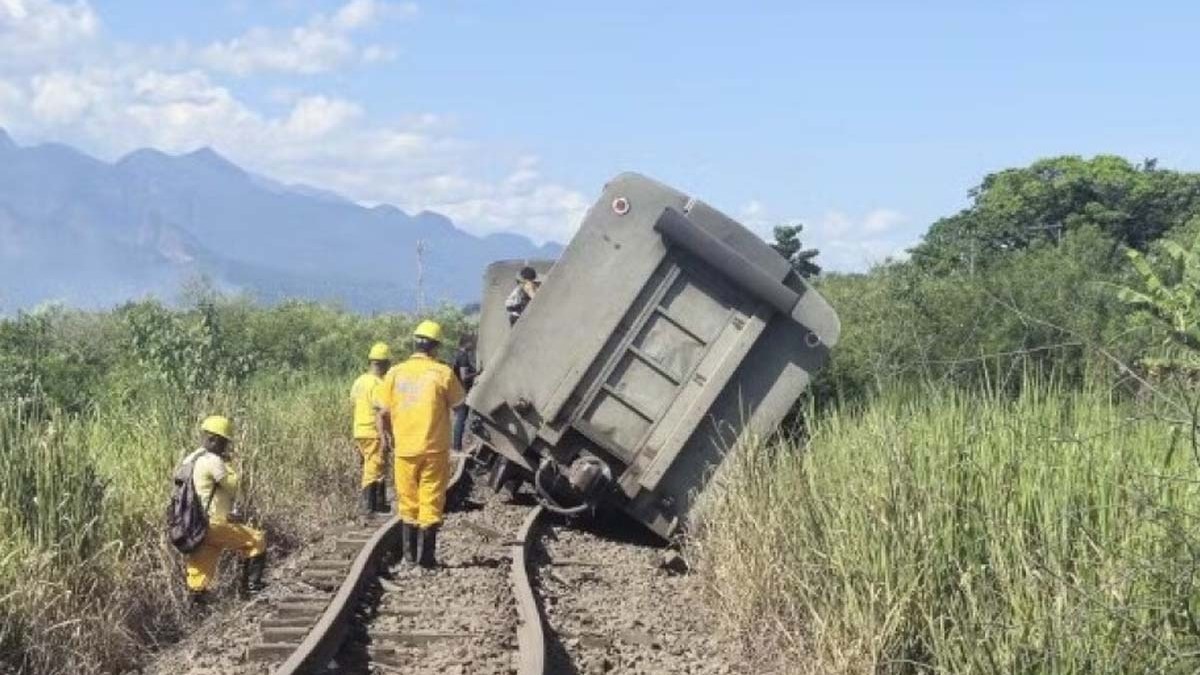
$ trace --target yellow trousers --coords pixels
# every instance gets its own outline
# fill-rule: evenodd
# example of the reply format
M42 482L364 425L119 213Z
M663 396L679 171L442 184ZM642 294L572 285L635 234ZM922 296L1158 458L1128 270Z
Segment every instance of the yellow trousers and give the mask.
M234 551L244 557L251 557L261 555L266 552L265 537L263 532L244 525L232 523L211 523L206 536L198 548L186 557L187 585L189 590L196 591L208 590L213 581L221 555L225 550Z
M446 499L449 467L449 451L435 451L407 457L397 455L394 461L398 516L404 522L424 527L441 524Z
M382 439L356 438L355 442L360 454L362 469L361 487L366 487L384 481L384 457Z

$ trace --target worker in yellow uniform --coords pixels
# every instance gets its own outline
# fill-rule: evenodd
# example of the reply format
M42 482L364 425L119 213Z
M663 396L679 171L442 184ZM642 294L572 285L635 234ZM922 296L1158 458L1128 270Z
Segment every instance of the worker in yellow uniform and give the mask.
M401 550L404 560L429 568L436 567L436 539L444 508L448 483L451 422L452 409L464 400L464 390L449 367L435 358L442 339L442 328L435 321L421 321L414 332L415 352L411 357L391 368L380 385L378 399L382 427L390 436L386 442L393 452L395 468L394 472L399 517L402 522Z
M242 557L239 595L245 597L262 590L266 556L265 536L263 532L241 523L235 504L239 491L239 477L229 462L231 451L233 427L229 419L219 416L209 416L201 424L202 446L184 459L184 463L193 462L192 480L200 504L207 505L208 529L202 543L186 557L187 586L195 602L203 604L214 578L221 555L226 551L234 551Z
M360 512L364 516L374 512L386 512L386 487L384 481L385 455L375 405L377 388L390 366L390 350L387 344L381 342L373 345L368 354L369 370L357 378L352 386L350 394L353 405L353 436L361 463Z

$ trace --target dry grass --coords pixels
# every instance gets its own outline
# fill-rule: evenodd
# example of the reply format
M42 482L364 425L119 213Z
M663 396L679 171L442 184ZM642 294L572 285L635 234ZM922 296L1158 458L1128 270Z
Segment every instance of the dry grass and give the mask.
M1163 422L1138 418L1134 411L1097 392L1073 393L1034 387L1016 400L942 392L893 390L862 411L834 411L813 421L811 442L804 450L789 444L751 444L738 450L698 540L722 615L760 659L790 673L1195 672L1200 666L1200 594L1194 583L1200 557L1200 469L1185 438Z
M0 408L0 616L0 672L35 673L114 673L131 667L157 645L176 640L187 623L180 556L162 539L162 521L172 468L180 455L196 446L195 427L205 412L219 410L233 416L238 424L236 444L252 517L267 528L274 551L286 550L323 523L348 513L354 467L347 436L344 382L280 377L195 406L145 392L81 418L8 407Z

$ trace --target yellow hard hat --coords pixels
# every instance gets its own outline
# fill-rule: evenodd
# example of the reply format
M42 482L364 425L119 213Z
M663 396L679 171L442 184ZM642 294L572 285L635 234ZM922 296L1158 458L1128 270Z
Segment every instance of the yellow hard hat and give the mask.
M390 348L386 343L378 342L371 347L368 357L369 360L376 361L381 361L390 360Z
M442 329L439 323L429 320L423 320L415 329L413 335L419 338L425 338L437 342L442 342Z
M219 436L228 440L232 440L233 428L232 422L228 418L221 416L209 416L202 422L201 429L206 432Z

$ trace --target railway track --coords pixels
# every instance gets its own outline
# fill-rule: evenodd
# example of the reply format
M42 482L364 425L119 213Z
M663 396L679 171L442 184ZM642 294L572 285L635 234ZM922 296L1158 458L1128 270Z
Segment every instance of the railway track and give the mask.
M706 618L687 608L703 605L685 579L661 568L661 543L628 520L600 521L583 531L550 516L528 499L502 500L485 487L474 488L463 458L458 458L445 525L438 538L439 569L431 573L407 566L388 578L381 577L387 553L395 546L399 528L393 517L346 529L327 552L308 561L287 594L271 600L271 610L259 623L259 639L246 649L248 665L279 675L310 673L384 674L585 675L616 672L650 674L681 672L717 675L742 671L710 637Z
M563 675L615 673L626 675L657 675L665 673L720 675L747 671L728 644L720 644L713 635L711 617L703 611L704 599L699 584L679 566L683 559L671 555L654 536L618 514L600 516L582 528L552 519L542 523L534 546L535 556L529 567L539 594L547 643L547 672Z
M273 600L271 612L259 623L259 640L247 648L246 657L279 675L332 672L347 673L512 673L542 675L546 665L543 626L527 571L530 546L543 512L524 503L507 503L473 494L465 458L456 457L445 526L439 535L439 569L434 572L405 567L389 580L379 576L400 532L397 519L383 518L347 529L329 553L311 560L300 575L302 590Z

